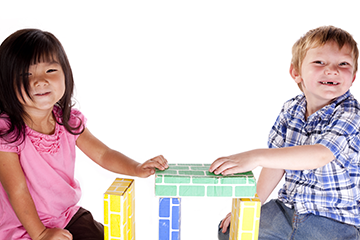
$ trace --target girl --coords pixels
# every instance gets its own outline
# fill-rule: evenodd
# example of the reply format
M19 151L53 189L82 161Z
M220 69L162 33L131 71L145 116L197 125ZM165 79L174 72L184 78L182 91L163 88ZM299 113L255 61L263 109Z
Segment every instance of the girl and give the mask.
M91 159L104 168L117 173L141 177L147 177L155 173L155 168L163 170L168 167L166 159L162 156L158 156L141 164L116 151L109 148L94 136L86 127L86 119L79 110L72 109L73 79L72 72L65 52L60 42L50 33L35 29L22 29L9 36L0 46L0 206L0 239L31 239L36 240L55 239L60 240L67 239L103 239L103 226L94 220L89 212L76 205L80 198L81 193L79 184L74 178L75 152L75 145Z

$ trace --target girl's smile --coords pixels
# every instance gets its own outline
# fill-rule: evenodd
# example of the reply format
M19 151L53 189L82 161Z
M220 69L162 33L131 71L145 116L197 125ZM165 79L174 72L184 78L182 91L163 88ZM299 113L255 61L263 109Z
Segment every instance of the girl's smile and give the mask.
M21 97L19 98L23 105L26 112L28 113L34 110L52 110L53 106L61 99L64 94L65 90L65 77L62 69L60 64L56 60L51 62L41 62L30 66L28 71L27 76L29 80L29 89L28 89L30 97L26 94L25 89L22 89L22 94L25 101L22 101Z

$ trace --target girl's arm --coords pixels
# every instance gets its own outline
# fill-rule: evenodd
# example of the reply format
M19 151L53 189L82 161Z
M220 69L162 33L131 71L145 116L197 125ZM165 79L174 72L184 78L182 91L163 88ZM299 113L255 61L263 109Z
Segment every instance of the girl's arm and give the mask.
M20 164L17 153L3 152L0 151L0 181L8 196L10 202L19 220L27 231L31 238L35 240L42 239L55 239L52 237L57 237L56 239L63 239L67 240L72 238L71 234L67 231L62 229L52 229L50 230L45 227L40 220L32 198L29 192L24 174Z
M143 177L147 177L155 173L155 168L162 170L166 169L168 167L166 158L159 156L149 160L142 164L135 161L119 152L109 148L92 134L86 127L84 132L79 136L76 143L80 150L84 152L87 156L102 167L110 171L121 174L133 176Z
M315 169L323 166L335 159L335 157L331 151L326 147L319 144L313 145L304 145L300 146L279 148L263 149L258 149L245 152L226 157L219 158L212 164L209 170L210 171L216 174L223 174L225 175L235 173L250 171L259 166L267 168L297 170L304 170Z

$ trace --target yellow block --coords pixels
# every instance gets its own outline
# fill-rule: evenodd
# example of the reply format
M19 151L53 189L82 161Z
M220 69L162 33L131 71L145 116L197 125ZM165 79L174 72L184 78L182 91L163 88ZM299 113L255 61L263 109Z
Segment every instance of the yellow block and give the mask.
M250 199L248 198L233 198L232 203L231 225L230 230L230 240L257 240L258 238L261 203L256 194L255 198Z
M104 240L135 240L135 203L134 184L135 184L133 179L126 179L116 178L115 180L105 193L104 196Z

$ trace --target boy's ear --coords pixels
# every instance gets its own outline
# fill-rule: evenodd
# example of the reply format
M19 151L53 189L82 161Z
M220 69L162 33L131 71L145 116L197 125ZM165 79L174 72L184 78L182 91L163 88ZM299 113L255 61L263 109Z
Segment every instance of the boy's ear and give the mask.
M300 75L296 69L294 67L292 63L290 66L289 72L291 76L295 81L296 83L300 83L302 80L301 76Z

